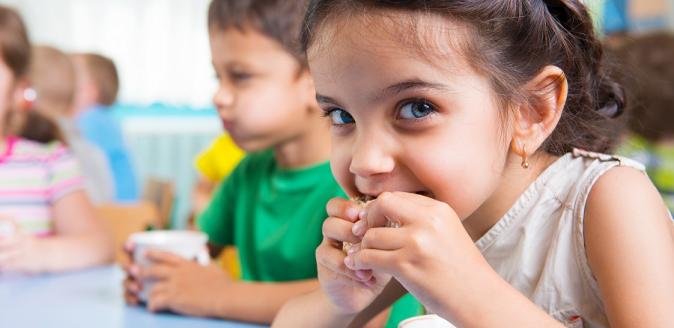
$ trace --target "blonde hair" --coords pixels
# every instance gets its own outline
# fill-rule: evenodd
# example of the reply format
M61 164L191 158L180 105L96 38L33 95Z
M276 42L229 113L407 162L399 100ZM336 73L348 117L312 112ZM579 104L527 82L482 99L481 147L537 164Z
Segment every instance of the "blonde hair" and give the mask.
M55 48L47 46L35 46L32 51L30 73L29 75L31 83L37 94L36 104L36 108L42 111L47 116L55 117L68 116L72 110L73 101L75 89L75 71L71 60L66 54Z

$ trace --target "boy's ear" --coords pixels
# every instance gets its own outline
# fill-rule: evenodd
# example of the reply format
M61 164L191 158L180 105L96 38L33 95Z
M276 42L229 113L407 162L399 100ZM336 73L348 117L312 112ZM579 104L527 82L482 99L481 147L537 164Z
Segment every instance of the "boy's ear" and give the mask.
M547 66L523 87L525 94L529 95L529 102L519 105L514 112L514 127L512 145L512 150L519 155L530 155L537 151L557 126L562 114L568 94L568 83L563 71L555 66Z
M308 68L303 68L300 73L298 82L300 87L300 96L303 101L307 104L307 107L313 110L318 108L318 104L316 100L316 96L315 85L312 77Z

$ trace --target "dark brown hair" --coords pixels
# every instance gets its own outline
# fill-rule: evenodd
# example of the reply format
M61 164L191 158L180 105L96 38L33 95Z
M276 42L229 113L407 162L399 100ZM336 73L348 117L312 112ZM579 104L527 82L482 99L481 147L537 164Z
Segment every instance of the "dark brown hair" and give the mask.
M618 45L614 51L618 61L623 65L622 73L619 79L627 88L631 100L630 116L628 125L631 131L640 135L653 142L657 142L666 137L674 137L674 35L667 32L659 32L651 34L641 35L627 40L622 44Z
M29 64L31 53L31 47L25 26L19 14L12 9L4 6L0 6L0 54L4 63L8 66L14 77L17 81L26 77L29 70ZM9 109L5 110L4 131L5 134L10 134L38 142L45 143L58 140L63 141L61 133L58 127L53 121L34 110L25 111L21 109L15 108L16 104L11 103L14 99L10 99Z
M569 92L565 109L556 128L542 147L548 153L559 155L577 148L601 152L611 152L620 130L620 120L612 120L622 114L625 103L623 89L605 74L602 66L603 48L595 36L591 19L584 5L578 0L451 0L311 0L308 8L300 38L301 47L306 51L316 39L315 35L326 22L345 15L387 10L420 15L427 14L442 15L468 26L468 36L462 43L463 52L470 57L475 69L488 75L495 90L503 104L517 102L530 105L535 103L536 96L521 93L521 86L528 82L547 65L554 65L562 69L569 84Z
M113 60L100 54L90 53L74 54L75 61L80 60L86 73L95 85L98 90L98 97L96 100L99 104L109 106L113 105L116 101L119 88L119 79L117 69Z
M297 38L300 32L303 17L307 7L307 0L213 0L209 6L208 15L208 27L210 31L218 31L234 28L244 32L246 28L251 28L276 41L295 57L302 67L306 67L306 56L299 46Z

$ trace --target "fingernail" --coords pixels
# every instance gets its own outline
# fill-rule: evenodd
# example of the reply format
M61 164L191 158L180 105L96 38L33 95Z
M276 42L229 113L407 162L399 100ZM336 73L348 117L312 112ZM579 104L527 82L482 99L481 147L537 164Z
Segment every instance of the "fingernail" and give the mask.
M347 218L353 221L357 220L359 215L359 211L358 209L353 207L349 207L346 211Z
M367 210L365 209L361 209L358 215L359 219L361 220L365 220L367 217Z
M353 225L352 229L352 233L357 236L362 236L365 232L365 228L366 222L361 219Z
M138 267L134 265L132 265L129 269L129 273L130 271L131 275L137 277L139 275L139 271L140 271Z
M354 265L354 261L352 257L350 256L346 256L344 260L344 264L350 269L353 269Z

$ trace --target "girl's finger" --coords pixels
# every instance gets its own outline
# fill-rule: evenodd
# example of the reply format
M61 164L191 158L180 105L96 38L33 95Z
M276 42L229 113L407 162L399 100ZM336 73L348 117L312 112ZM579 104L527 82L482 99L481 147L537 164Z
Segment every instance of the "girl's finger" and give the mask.
M337 249L329 245L329 243L323 242L317 249L316 254L316 258L318 265L323 267L329 271L351 280L358 281L363 280L357 276L353 270L351 270L345 266L344 261L345 255L341 249Z
M360 242L360 239L354 235L352 231L353 223L339 218L333 217L328 217L324 222L322 228L323 235L327 238L336 241L354 243Z
M326 204L326 209L328 216L341 218L349 221L354 222L358 220L358 215L360 208L355 204L351 201L341 198L333 198Z
M386 228L370 228L364 235L360 245L361 249L391 250L395 250L405 247L408 233L405 228L396 229Z
M345 258L344 261L347 267L353 270L371 270L377 272L377 271L391 274L397 271L396 266L399 262L395 251L387 251L368 249L364 249Z
M445 207L449 209L449 205L424 196L410 193L396 192L384 192L376 200L369 204L362 219L367 221L368 227L383 227L391 224L399 226L403 226L411 223L426 215L433 215L430 211L434 208Z

